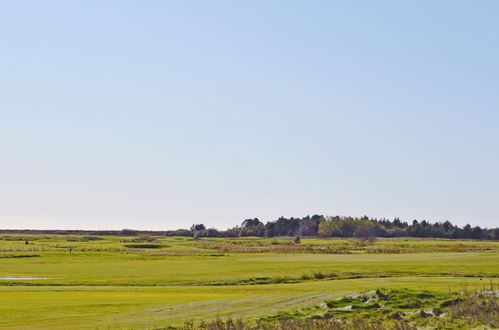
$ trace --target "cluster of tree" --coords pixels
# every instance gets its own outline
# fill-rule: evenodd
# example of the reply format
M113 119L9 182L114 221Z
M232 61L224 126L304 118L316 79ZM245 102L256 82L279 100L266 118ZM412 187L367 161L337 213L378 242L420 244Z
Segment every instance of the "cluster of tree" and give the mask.
M355 217L327 217L320 215L314 215L301 218L287 218L281 217L276 220L263 223L257 218L244 220L241 225L225 230L218 230L214 228L208 228L203 224L195 224L189 229L183 229L164 231L143 231L130 229L116 230L17 230L0 229L0 234L42 234L85 235L122 235L126 236L149 235L184 236L197 238L204 237L243 237L247 236L268 237L282 236L299 237L310 236L333 237L357 237L369 240L375 237L421 237L444 238L489 239L495 240L499 239L499 228L488 229L477 226L466 225L462 227L454 225L450 221L431 223L425 220L421 221L414 220L410 223L401 221L398 217L392 220L372 218L365 216L359 218Z
M270 221L264 224L257 218L244 220L241 225L224 231L220 231L214 228L207 229L204 224L194 224L190 230L180 230L167 232L167 235L177 235L198 237L236 237L253 236L264 237L287 236L301 237L306 236L337 237L357 237L368 240L378 237L421 237L444 238L491 239L499 239L499 228L490 229L477 226L473 227L468 224L462 227L454 225L448 221L432 223L425 220L421 221L414 220L410 223L401 221L398 217L392 220L372 218L365 216L359 218L355 217L327 217L320 215L314 215L301 218L287 218L281 217L274 221Z

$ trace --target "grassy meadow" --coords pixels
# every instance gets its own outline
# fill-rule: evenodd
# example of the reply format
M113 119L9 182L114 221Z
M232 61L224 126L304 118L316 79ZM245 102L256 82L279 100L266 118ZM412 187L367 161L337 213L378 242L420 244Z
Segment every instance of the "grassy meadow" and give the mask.
M7 329L44 328L142 329L182 327L186 321L210 321L220 316L248 320L309 307L354 293L378 288L428 290L435 292L451 292L484 287L499 281L499 242L486 241L401 238L397 239L380 239L370 244L354 239L330 239L304 238L297 245L291 238L209 238L198 240L182 237L146 236L103 236L2 234L0 240L0 327Z

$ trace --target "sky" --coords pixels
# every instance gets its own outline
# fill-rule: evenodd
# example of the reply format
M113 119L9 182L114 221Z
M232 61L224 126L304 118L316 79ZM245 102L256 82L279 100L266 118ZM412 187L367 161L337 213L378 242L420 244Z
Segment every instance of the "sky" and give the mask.
M495 227L499 225L499 4L496 0L386 1L218 1L21 1L0 1L0 228L23 229L119 229L126 228L160 230L186 228L197 222L224 229L256 216L263 221L316 214L363 216L439 221Z

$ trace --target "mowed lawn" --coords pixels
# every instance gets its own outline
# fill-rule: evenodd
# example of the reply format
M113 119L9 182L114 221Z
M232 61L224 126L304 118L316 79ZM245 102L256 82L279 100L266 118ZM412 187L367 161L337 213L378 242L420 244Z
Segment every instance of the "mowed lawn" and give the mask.
M148 329L156 327L179 326L188 320L208 320L220 316L225 316L248 318L262 316L284 310L292 310L299 307L318 303L331 298L340 297L353 292L385 287L394 288L409 288L445 291L487 286L489 282L474 278L436 277L432 278L416 277L399 277L397 278L380 278L310 281L298 283L286 284L231 286L208 286L126 287L112 286L102 287L0 286L0 327L7 329L41 328L52 329L56 328L131 329Z
M133 254L89 253L40 253L41 257L23 258L0 258L0 277L45 277L54 279L34 281L10 281L11 284L86 285L168 285L191 284L209 284L235 281L258 277L298 277L319 272L335 273L339 276L460 276L496 276L499 272L499 253L472 252L474 253L427 253L405 254L348 254L344 255L326 254L232 254L217 256L156 256ZM8 284L8 280L0 280L0 284Z

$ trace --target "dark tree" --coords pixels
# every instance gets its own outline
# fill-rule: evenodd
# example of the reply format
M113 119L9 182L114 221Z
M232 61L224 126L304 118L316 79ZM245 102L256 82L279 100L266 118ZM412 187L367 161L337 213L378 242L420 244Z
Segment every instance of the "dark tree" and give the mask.
M246 228L260 225L260 224L264 225L259 221L258 217L253 219L247 219L242 222L241 227L242 229Z
M192 232L204 230L206 230L206 228L204 224L193 224L190 229L191 231Z

